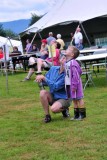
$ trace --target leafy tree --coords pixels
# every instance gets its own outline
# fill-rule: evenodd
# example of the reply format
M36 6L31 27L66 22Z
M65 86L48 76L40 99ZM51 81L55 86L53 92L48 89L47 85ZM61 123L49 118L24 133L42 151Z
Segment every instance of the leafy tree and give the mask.
M14 38L18 36L18 35L11 30L10 29L6 29L8 30L5 30L6 37Z
M32 15L29 25L30 27L32 25L39 20L42 16L39 16L34 13L32 13Z
M5 37L6 35L4 28L3 30L3 26L4 25L0 24L0 36L1 36Z
M2 24L0 24L0 36L7 37L9 37L13 38L17 36L18 36L18 35L9 29L6 30L4 29Z
M2 24L0 24L0 36L7 37L9 37L14 38L19 36L11 30L9 29L4 30L6 29L4 29Z

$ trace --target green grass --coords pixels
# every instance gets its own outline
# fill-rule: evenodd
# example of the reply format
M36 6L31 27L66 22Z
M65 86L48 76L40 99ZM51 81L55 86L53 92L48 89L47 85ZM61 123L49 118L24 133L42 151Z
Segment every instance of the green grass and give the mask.
M73 122L68 119L63 119L61 113L57 114L52 114L52 122L47 124L43 123L44 114L39 98L39 89L36 83L33 82L35 74L30 82L19 82L24 78L26 74L24 73L17 73L8 76L8 93L6 87L6 80L5 76L0 76L0 160L107 160L107 98L107 82L105 78L105 70L99 73L97 79L94 74L94 82L96 87L91 86L87 87L84 93L85 97L84 99L87 110L87 118L83 121L78 122L76 121ZM73 106L70 106L70 113L73 117Z

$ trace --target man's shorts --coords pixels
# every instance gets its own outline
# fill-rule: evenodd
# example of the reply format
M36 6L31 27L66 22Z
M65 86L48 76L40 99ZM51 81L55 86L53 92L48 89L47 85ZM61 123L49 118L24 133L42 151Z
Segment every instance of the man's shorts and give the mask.
M35 64L37 61L38 60L34 57L30 57L29 60L29 66L31 66L35 65Z
M65 109L69 107L70 107L71 103L71 100L69 99L62 99L54 100L53 98L52 103L49 104L51 105L55 102L60 102L62 106L63 109Z

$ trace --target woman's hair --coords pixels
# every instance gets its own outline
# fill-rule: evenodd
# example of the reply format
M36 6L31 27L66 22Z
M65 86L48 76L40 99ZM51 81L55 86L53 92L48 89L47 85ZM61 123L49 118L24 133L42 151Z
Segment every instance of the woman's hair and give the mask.
M55 48L60 49L61 48L61 44L59 42L55 42L57 43L57 47Z
M25 41L30 43L30 40L28 39Z
M36 42L35 44L32 45L36 47L37 47L37 46Z
M14 45L13 50L16 49L18 52L18 48L19 47L15 46Z
M57 34L57 38L60 39L61 38L61 34Z

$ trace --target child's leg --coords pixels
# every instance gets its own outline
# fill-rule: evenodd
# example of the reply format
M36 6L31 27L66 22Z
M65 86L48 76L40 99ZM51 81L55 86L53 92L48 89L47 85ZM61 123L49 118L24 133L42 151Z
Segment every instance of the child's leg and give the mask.
M85 100L82 99L78 100L79 112L79 116L78 120L81 120L85 118L86 116L86 109L84 105L84 101Z
M73 100L74 108L78 108L78 100Z
M84 101L85 100L81 99L76 101L78 101L78 108L85 108L84 103Z
M74 120L79 118L79 114L78 101L77 100L73 100L74 106L74 117L69 120Z

